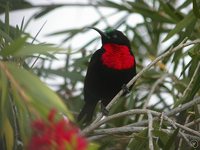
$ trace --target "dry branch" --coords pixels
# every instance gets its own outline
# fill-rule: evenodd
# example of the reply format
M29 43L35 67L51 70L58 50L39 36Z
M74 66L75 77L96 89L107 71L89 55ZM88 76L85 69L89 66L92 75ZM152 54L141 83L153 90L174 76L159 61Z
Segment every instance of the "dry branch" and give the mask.
M171 48L166 52L159 56L152 62L144 68L133 78L129 82L127 85L127 87L129 87L139 78L148 70L154 65L166 57L181 49L190 45L200 43L200 39L199 39L185 43L187 39L186 37L179 45L173 48ZM97 116L96 120L87 127L86 128L82 130L82 133L86 135L91 132L102 124L110 120L111 119L113 119L117 116L115 115L120 115L116 117L118 117L123 114L125 113L125 115L125 116L130 114L126 114L127 113L127 111L110 116L105 116L105 117L102 121L103 114L101 113ZM200 103L200 98L196 99L195 99L190 102L185 104L180 107L174 109L166 114L165 116L170 116L182 111L194 105L195 104ZM116 101L123 93L123 92L121 89L119 92L106 107L107 110L110 110L111 107ZM143 109L143 112L138 112L141 114L146 113ZM137 111L135 110L130 110L129 112L133 111ZM154 111L155 112L154 113L158 113L160 116L160 113ZM152 110L151 112L153 116L154 115ZM185 129L187 130L190 129L186 127ZM132 114L137 113L135 112ZM182 127L180 124L179 127L181 126ZM144 122L145 124L145 121Z

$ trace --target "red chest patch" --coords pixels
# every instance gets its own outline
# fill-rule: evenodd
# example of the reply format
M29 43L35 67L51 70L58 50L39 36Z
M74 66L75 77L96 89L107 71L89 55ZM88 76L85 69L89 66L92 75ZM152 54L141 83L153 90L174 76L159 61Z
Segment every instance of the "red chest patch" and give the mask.
M103 64L110 68L118 70L123 70L128 69L134 66L134 56L131 55L128 47L123 45L113 44L104 44L103 47L105 51L102 56L102 60Z

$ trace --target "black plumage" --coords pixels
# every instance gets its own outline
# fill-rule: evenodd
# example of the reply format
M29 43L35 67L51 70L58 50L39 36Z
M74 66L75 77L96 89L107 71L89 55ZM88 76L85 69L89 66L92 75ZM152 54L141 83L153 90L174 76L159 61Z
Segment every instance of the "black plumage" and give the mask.
M105 107L112 99L122 88L122 86L128 83L136 74L136 65L134 56L130 48L130 43L126 36L121 32L117 30L112 30L105 32L105 33L96 28L92 28L101 34L102 42L102 47L93 54L88 67L87 72L84 83L84 96L85 104L78 117L78 121L82 120L84 122L90 122L92 119L93 113L97 104L100 99L102 104Z

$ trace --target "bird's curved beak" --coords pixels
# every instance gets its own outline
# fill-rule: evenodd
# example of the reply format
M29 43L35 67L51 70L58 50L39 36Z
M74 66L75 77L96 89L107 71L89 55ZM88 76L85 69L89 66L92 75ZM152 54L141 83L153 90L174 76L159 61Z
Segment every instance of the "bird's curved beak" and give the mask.
M89 29L93 29L99 33L101 35L102 39L108 39L109 37L103 32L97 28L93 27L88 27Z

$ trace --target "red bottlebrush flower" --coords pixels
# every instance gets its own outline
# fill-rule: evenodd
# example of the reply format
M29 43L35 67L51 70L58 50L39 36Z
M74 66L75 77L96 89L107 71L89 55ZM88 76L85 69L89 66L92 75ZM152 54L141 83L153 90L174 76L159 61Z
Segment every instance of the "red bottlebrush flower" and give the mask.
M31 150L86 150L87 146L87 142L85 138L82 137L79 133L79 129L67 120L65 119L64 118L58 121L55 121L56 110L52 109L49 114L48 117L48 121L39 120L35 120L32 124L33 133L29 144L28 145L28 149Z

